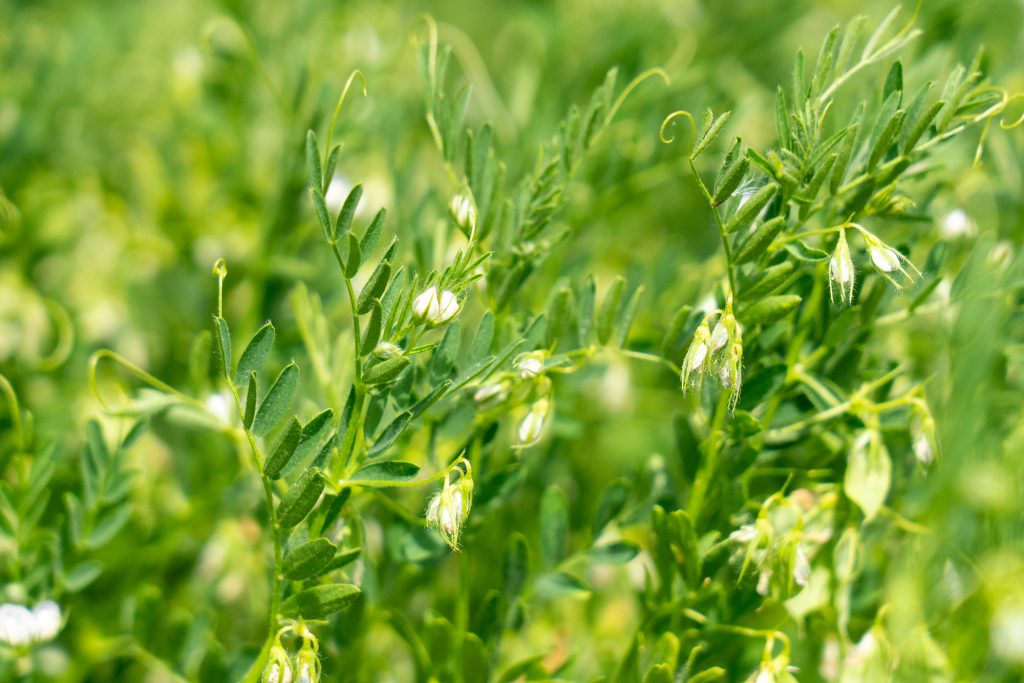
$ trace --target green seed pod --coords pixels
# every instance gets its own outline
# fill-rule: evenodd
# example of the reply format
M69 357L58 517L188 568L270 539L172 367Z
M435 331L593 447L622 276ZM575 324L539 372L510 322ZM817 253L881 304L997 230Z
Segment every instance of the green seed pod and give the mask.
M396 356L375 364L370 367L364 375L363 379L366 384L379 384L389 382L397 378L400 373L410 364L410 360L404 356Z
M726 225L726 233L732 233L747 227L774 196L778 188L777 184L769 183L758 190L739 208Z
M743 264L760 256L768 247L785 225L785 219L781 217L776 217L760 225L739 248L734 259L735 264Z
M282 563L282 571L287 578L294 580L302 580L313 577L329 567L337 551L337 546L327 539L320 537L302 544L287 554Z
M767 294L773 291L783 283L790 275L795 268L791 262L787 261L766 269L759 278L742 290L745 299L752 299Z
M750 326L759 324L766 325L777 321L797 308L801 301L801 297L794 295L782 295L767 297L755 303L747 309L739 316L744 325Z
M280 503L278 509L279 517L278 524L283 529L290 529L303 520L313 508L320 496L325 486L325 479L320 469L313 467L306 471L290 489Z

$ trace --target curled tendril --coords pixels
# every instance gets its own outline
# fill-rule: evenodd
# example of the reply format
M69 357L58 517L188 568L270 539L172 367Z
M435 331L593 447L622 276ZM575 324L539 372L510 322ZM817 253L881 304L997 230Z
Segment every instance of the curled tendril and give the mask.
M362 93L363 97L367 96L367 88L365 78L360 69L355 69L350 74L343 88L336 105L327 134L325 152L326 154L330 154L333 135L338 120L349 91L356 77L360 79Z
M663 144L671 144L675 141L675 137L666 138L665 133L668 127L673 124L677 118L684 117L690 122L690 128L689 143L686 150L687 155L693 149L696 127L696 123L691 113L684 110L679 110L667 116L662 123L659 133L659 138Z
M97 400L105 412L112 415L129 415L135 412L129 405L113 407L106 401L99 388L97 377L97 369L99 364L104 358L125 370L148 385L175 398L183 403L205 410L205 406L198 401L180 392L147 372L122 356L109 349L101 349L91 355L88 365L88 378L90 387Z
M1000 119L999 126L1005 130L1010 130L1024 124L1024 112L1023 111L1019 117L1011 123L1007 124L1005 118ZM1010 105L1012 103L1019 100L1024 100L1024 92L1020 92L1006 98L999 113L1001 113L1007 109Z
M671 79L668 73L663 69L659 67L655 67L642 72L626 85L607 113L603 124L607 127L633 90L643 82L653 76L660 76L667 86L671 86Z
M56 341L55 346L49 354L36 362L36 368L41 371L47 372L55 369L64 363L70 355L74 341L74 329L70 316L64 307L52 299L44 299L43 303L48 312L55 331Z

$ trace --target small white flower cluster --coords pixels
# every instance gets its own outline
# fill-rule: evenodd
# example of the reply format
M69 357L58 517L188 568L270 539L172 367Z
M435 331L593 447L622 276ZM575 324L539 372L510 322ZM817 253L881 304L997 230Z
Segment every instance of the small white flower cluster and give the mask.
M458 313L460 309L460 304L456 295L451 291L446 289L442 290L432 284L412 301L412 311L415 318L431 326L440 326L452 320Z
M861 234L870 260L876 271L897 288L913 283L922 274L911 261L897 250L881 241L878 237L860 225L851 223L840 228L838 241L829 261L829 280L830 294L833 301L838 300L848 305L852 304L856 274L856 269L851 256L846 236L847 227L857 230Z
M515 404L526 404L525 411L518 420L513 439L513 448L525 448L533 445L539 441L548 422L553 405L551 380L545 374L548 351L538 350L521 354L514 360L512 371L500 373L486 384L479 387L473 395L473 400L484 414L496 415L498 408L505 409L508 401L516 396Z
M738 322L733 314L730 302L723 311L714 310L706 315L697 329L683 361L681 375L681 383L684 391L701 389L705 375L710 371L717 373L720 386L730 394L730 407L734 409L739 398L742 381L742 361L743 355L742 332ZM718 315L715 327L711 328L710 321Z
M447 475L442 488L429 502L426 513L426 522L437 529L446 543L453 549L457 550L462 530L472 507L473 491L474 486L469 461L464 459L454 468L458 476L457 481L453 484Z
M754 523L745 524L730 534L729 540L739 545L733 561L741 564L745 573L750 566L758 571L757 592L762 595L770 594L774 577L780 577L779 588L788 593L788 586L805 587L811 579L813 558L820 548L831 539L833 531L833 509L838 496L832 491L820 496L806 489L797 489L784 499L778 493L767 499Z
M321 664L318 653L318 640L305 623L300 621L288 624L278 631L262 675L262 683L292 683L293 679L298 683L319 683L321 674ZM289 633L294 633L302 639L302 644L298 652L294 657L290 657L288 652L282 644L282 638Z
M31 609L21 605L10 603L0 604L0 642L15 648L20 648L52 640L60 630L62 625L62 614L58 604L50 600L44 600Z

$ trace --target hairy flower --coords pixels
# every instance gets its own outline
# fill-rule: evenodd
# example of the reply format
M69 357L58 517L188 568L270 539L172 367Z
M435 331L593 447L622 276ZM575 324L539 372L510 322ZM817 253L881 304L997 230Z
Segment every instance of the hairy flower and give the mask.
M528 411L520 420L517 426L515 436L515 447L524 448L532 445L540 439L551 408L550 400L546 398L535 401L531 406Z
M711 333L707 315L696 330L682 364L681 383L684 391L699 388L702 382L707 363L711 342Z
M861 229L861 233L864 239L870 260L878 273L896 287L900 289L903 285L912 283L921 275L920 271L901 253L883 242L877 237L866 230Z
M456 223L463 233L470 237L474 234L477 222L477 214L476 207L471 194L468 190L457 193L453 196L449 204L449 212Z
M524 354L517 359L513 366L517 371L521 379L531 379L538 376L543 370L544 365L543 358L543 353L533 352L535 353Z
M275 643L271 649L267 664L264 669L262 679L263 683L291 683L293 678L293 670L291 662L287 653L279 643Z
M415 317L432 325L441 325L453 319L458 312L460 306L456 295L449 290L440 290L435 286L431 286L414 299L412 306L412 311Z
M829 289L832 302L836 301L836 292L838 289L838 299L848 305L852 303L855 283L856 271L845 235L845 230L841 230L838 241L829 262Z
M458 549L461 532L472 506L474 486L468 462L464 460L462 465L465 470L454 485L447 476L441 490L429 502L426 513L426 522L437 529L446 543L453 549Z

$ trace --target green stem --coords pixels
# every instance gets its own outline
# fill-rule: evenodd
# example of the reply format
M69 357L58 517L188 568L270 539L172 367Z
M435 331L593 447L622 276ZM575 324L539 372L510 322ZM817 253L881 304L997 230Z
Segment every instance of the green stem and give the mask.
M732 251L729 243L725 226L715 206L714 200L698 172L692 159L687 155L688 164L695 179L711 211L717 225L726 260L726 265L730 288L730 297L735 297L737 292Z
M728 410L730 399L729 392L721 392L707 440L708 448L704 461L695 479L693 490L688 507L688 512L694 524L698 524L698 519L703 509L705 499L710 489L712 481L716 474L722 445L724 444L725 436L722 430Z

